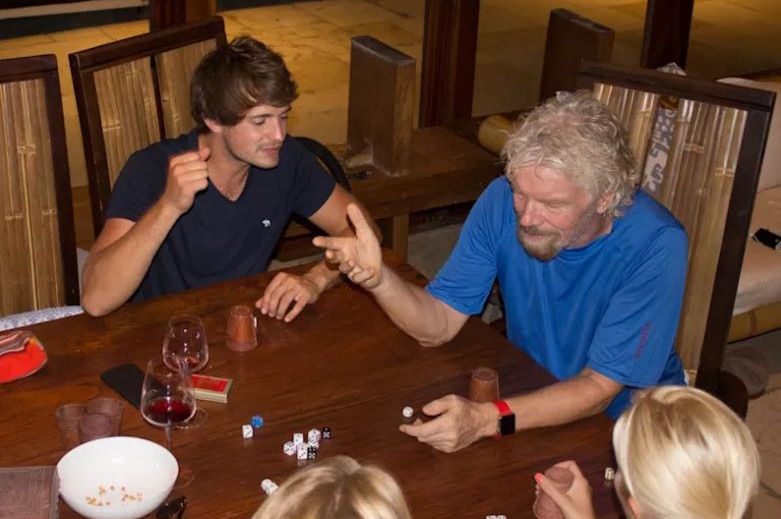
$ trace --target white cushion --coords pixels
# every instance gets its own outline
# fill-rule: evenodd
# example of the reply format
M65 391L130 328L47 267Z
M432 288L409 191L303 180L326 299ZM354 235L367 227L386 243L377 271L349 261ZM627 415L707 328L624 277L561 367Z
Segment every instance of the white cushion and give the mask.
M781 185L781 114L781 82L757 81L743 78L729 77L718 80L722 82L777 92L777 96L771 121L768 138L764 154L757 191L760 192L766 189Z
M733 315L743 313L760 306L781 301L781 250L776 251L749 238L747 242ZM763 227L781 235L781 185L761 192L757 194L750 229L751 233Z

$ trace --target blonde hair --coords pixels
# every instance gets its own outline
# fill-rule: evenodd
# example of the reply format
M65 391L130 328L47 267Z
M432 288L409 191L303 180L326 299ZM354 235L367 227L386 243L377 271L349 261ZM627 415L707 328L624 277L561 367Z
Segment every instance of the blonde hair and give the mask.
M307 467L295 473L270 496L256 512L251 519L410 519L410 514L400 487L388 473L378 467L362 465L352 458L345 456L336 456Z
M618 464L628 493L636 499L641 511L656 519L742 519L757 492L760 473L760 461L756 445L746 425L724 404L704 391L684 386L662 386L639 393L633 406L618 419L613 432L613 443Z
M629 145L627 134L621 123L607 107L593 97L589 91L581 90L574 93L561 92L533 110L525 119L522 124L511 132L501 153L506 163L506 174L509 178L521 167L538 165L553 169L561 173L578 186L586 190L595 198L608 194L614 195L607 213L615 217L621 216L622 208L630 205L640 178L639 172Z

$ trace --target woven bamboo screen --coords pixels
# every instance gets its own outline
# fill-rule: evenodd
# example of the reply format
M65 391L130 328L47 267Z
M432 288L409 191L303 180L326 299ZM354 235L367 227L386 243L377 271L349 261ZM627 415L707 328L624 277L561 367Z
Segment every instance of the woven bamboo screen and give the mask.
M100 114L102 132L105 144L109 178L112 187L128 157L135 152L161 139L158 123L157 107L150 58L146 57L138 60L119 64L95 72L94 76Z
M60 257L60 243L53 163L43 79L0 83L0 178L3 186L0 192L0 211L3 217L0 223L0 315L62 305L65 301L63 273Z
M746 120L746 111L683 99L679 99L673 131L673 140L665 168L658 200L672 211L685 227L689 238L689 262L686 287L676 346L686 369L693 372L698 368L714 286L736 166ZM597 85L594 90L596 97L612 107L617 106L621 108L617 113L630 130L632 148L641 152L644 158L656 110L648 111L650 94L607 85Z
M167 137L174 138L183 133L189 132L195 125L191 115L189 81L195 69L205 54L216 48L217 44L216 39L199 42L163 53L157 56L157 69L165 133Z

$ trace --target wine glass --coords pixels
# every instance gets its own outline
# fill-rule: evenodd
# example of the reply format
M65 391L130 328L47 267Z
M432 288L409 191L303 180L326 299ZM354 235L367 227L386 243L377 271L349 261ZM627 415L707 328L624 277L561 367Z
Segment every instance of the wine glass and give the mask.
M172 453L174 427L185 423L193 418L197 409L192 383L189 372L184 364L178 370L171 370L162 358L153 358L148 362L142 388L141 403L141 413L145 420L153 425L164 428L167 447ZM184 486L193 480L193 472L180 463L176 486Z
M162 350L164 362L172 370L180 370L184 364L191 374L199 371L207 364L209 357L209 350L204 327L200 318L194 315L182 314L173 316L168 324ZM204 423L208 415L204 409L198 408L195 417L180 427L185 428L197 427Z

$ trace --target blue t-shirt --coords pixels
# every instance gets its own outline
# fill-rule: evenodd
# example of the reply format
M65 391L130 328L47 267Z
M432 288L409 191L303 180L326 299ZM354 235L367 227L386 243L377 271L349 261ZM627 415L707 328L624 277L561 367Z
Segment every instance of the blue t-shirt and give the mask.
M279 165L269 169L251 167L242 193L235 202L225 198L210 181L206 189L196 194L193 206L177 220L155 256L133 299L137 300L178 292L208 284L264 272L291 216L296 215L307 218L317 211L333 192L335 181L319 164L316 158L295 139L287 136L280 151ZM165 189L169 157L198 148L198 133L194 131L179 138L161 141L131 155L116 182L106 213L106 218L121 218L136 221L159 199Z
M513 208L511 187L505 177L492 182L475 204L465 224L453 253L427 289L435 297L463 314L469 315L481 312L494 281L497 277L503 299L509 340L560 380L575 377L585 366L625 386L605 411L615 419L629 405L631 389L663 384L680 384L684 382L683 370L674 345L683 296L687 263L687 239L684 229L669 211L644 192L637 192L633 203L620 218L614 219L611 232L580 248L562 250L553 260L542 262L528 255L516 237L517 215Z

